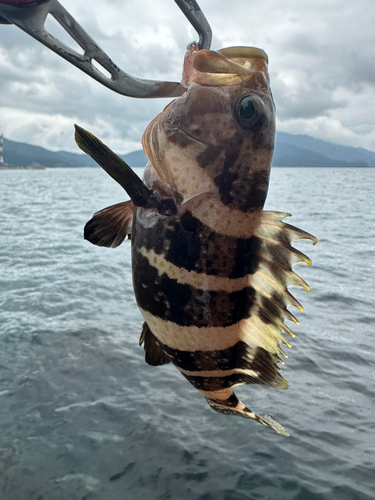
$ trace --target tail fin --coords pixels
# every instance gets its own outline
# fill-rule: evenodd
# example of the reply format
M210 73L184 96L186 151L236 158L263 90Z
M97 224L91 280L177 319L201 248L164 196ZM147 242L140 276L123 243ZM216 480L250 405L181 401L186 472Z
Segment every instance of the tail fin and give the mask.
M231 389L231 396L224 400L220 399L214 399L206 397L207 402L215 411L229 415L235 415L254 420L274 430L275 432L284 436L290 436L281 425L270 417L266 415L262 416L257 415L249 409L241 402L238 399Z

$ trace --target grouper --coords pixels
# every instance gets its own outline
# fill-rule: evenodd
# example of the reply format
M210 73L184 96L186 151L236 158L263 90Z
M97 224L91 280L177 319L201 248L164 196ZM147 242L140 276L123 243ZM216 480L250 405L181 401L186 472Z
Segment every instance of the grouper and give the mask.
M180 96L173 100L148 126L143 135L143 149L149 160L142 181L123 160L89 132L76 125L76 140L79 147L97 161L128 193L130 200L97 212L85 227L85 238L98 246L117 247L131 233L133 284L138 306L145 320L139 343L144 345L146 363L156 366L172 362L178 370L201 394L212 408L221 413L253 419L283 435L288 435L282 426L268 416L258 416L237 399L233 387L244 384L260 384L281 389L289 387L278 366L284 353L282 345L290 346L284 335L294 336L284 320L299 323L289 310L289 306L303 308L287 289L291 286L300 286L308 291L309 287L291 268L297 262L312 263L308 257L292 246L296 240L309 239L315 244L315 237L282 221L290 214L264 210L275 140L275 108L270 86L267 55L262 49L248 47L231 47L219 50L200 50L194 42L188 46L184 62Z

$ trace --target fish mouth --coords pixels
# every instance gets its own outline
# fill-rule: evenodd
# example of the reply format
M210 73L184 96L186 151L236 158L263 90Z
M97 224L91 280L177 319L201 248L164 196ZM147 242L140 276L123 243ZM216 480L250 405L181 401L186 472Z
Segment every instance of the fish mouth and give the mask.
M268 56L263 50L258 48L241 46L224 48L217 51L209 50L197 50L196 45L190 43L185 58L182 85L186 90L193 81L202 85L217 86L225 86L240 83L256 73L263 72L268 81Z
M207 50L197 51L194 55L193 64L193 68L203 73L237 75L246 78L253 69L253 66L259 63L266 66L268 63L268 55L261 49L253 47L228 47L217 51Z

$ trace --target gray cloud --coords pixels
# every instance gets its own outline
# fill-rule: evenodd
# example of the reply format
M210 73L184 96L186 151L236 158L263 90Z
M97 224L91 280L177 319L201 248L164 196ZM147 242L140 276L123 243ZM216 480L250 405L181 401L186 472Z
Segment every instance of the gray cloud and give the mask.
M345 108L348 104L346 100L339 100L334 97L334 93L323 85L313 80L302 81L302 79L296 84L293 87L289 86L275 75L273 79L274 87L274 98L277 105L277 114L280 119L290 119L303 118L308 119L320 116L327 116L333 110L340 108Z
M200 4L213 29L213 49L231 45L252 45L264 48L269 55L273 91L277 107L279 128L285 131L307 133L318 137L375 150L375 66L372 61L375 42L375 11L372 0L318 0L312 1L290 0L266 0L258 4L239 0L229 4L223 0L200 0ZM14 27L0 25L0 125L10 139L25 141L53 149L68 149L76 152L72 130L74 121L88 127L122 153L139 148L143 130L151 120L167 104L167 100L137 100L117 95L103 87ZM63 4L119 66L129 73L144 78L179 80L185 47L196 35L172 0L134 2L130 0L98 0L94 7L83 0L62 0Z

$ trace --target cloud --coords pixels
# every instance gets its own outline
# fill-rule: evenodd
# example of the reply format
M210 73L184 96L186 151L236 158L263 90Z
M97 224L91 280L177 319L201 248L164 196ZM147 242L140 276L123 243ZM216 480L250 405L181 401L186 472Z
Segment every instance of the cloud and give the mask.
M294 134L305 134L323 140L340 144L347 145L355 143L356 147L360 147L371 150L371 145L375 144L375 130L363 131L356 131L347 127L337 119L326 116L321 116L306 120L302 119L278 120L278 130Z
M277 111L278 115L281 119L302 118L308 119L314 117L327 115L333 110L346 107L348 103L346 100L336 98L334 90L330 89L306 75L291 71L287 74L274 75L272 79L274 86L274 97L277 104Z
M375 43L375 11L372 0L316 0L312 2L297 0L266 0L254 4L246 1L198 0L213 30L213 49L231 45L252 45L264 48L270 57L270 74L280 130L293 133L308 133L318 138L324 137L337 142L375 150L375 66L372 62ZM0 125L8 138L28 142L50 148L77 151L72 134L73 123L77 122L93 131L121 153L140 148L142 132L155 115L163 109L168 100L137 100L118 95L103 87L13 26L0 26ZM83 0L62 0L63 4L113 60L125 71L136 77L177 81L180 77L186 44L198 37L173 0L132 2L121 0L98 0L94 5ZM47 25L59 36L58 28L51 22Z

